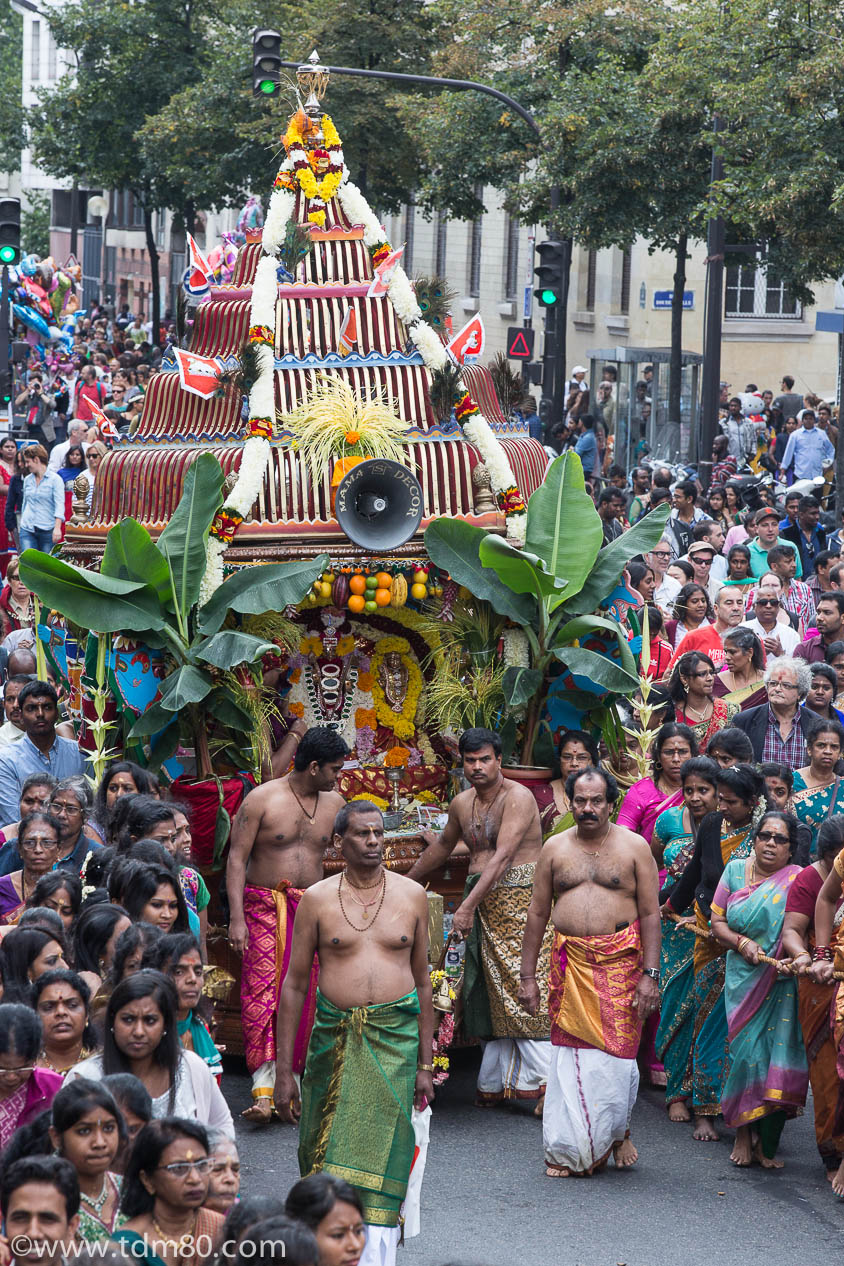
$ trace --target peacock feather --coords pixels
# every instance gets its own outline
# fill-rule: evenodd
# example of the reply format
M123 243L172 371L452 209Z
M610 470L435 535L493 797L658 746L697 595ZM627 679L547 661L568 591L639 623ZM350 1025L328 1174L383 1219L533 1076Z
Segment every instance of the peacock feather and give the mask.
M428 277L416 278L413 284L417 302L422 312L423 319L433 328L438 331L443 331L456 293L448 284L444 278L438 276Z
M278 257L281 264L290 275L295 277L297 265L309 254L313 246L312 239L308 228L290 221L288 224L283 242L280 248Z
M435 416L438 421L449 421L455 401L458 397L458 387L461 370L449 360L443 367L432 372L429 393Z
M504 416L509 419L513 413L519 406L524 396L525 391L521 375L513 371L507 358L499 352L489 366L489 370Z
M233 369L223 370L218 374L218 382L223 389L231 385L244 394L248 395L259 375L258 352L258 344L245 342L238 352L238 363Z

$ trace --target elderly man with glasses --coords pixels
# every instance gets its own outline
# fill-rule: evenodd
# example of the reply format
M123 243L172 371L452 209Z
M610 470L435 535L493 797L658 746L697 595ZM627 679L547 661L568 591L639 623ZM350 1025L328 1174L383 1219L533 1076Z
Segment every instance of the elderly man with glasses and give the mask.
M753 747L754 761L783 764L794 771L806 765L806 743L808 735L817 721L813 714L800 706L811 686L811 670L803 660L792 657L769 659L765 674L765 682L768 699L766 703L737 714L732 724L747 733Z
M656 582L653 597L655 603L666 616L670 616L673 609L674 602L682 587L677 580L666 574L668 568L671 564L673 557L673 552L670 542L663 537L645 557L654 574Z

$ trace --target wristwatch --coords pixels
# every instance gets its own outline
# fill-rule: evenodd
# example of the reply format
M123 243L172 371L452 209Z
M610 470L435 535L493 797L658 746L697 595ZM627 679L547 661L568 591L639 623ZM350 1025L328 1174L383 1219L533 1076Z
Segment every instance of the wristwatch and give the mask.
M657 983L659 983L660 971L658 968L643 968L643 974L649 977Z

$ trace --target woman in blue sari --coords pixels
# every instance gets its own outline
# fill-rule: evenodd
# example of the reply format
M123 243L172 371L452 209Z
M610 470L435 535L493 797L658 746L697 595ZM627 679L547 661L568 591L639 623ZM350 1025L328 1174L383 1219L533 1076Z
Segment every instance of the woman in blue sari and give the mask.
M820 826L827 819L844 813L844 781L834 770L844 751L844 728L837 720L819 720L806 738L810 765L795 771L792 792L792 801L796 818L812 830L811 860L817 859L817 833Z
M660 869L661 885L671 887L679 879L693 855L698 828L705 815L716 810L718 764L707 757L695 757L685 762L680 772L684 803L662 813L656 821L650 847ZM691 986L695 939L687 925L695 919L675 914L662 923L661 979L666 981L685 969L685 978ZM690 1118L681 1084L685 1066L679 1067L673 1059L665 1062L666 1086L666 1101L669 1119L674 1122L687 1122Z
M785 1121L799 1112L805 1102L808 1086L808 1066L798 1017L797 988L789 962L769 963L764 958L779 959L788 892L802 868L790 862L798 846L797 823L792 815L770 810L760 819L750 857L732 859L726 866L711 903L712 932L727 951L724 995L728 1027L730 1067L721 1098L725 1123L737 1129L731 1161L742 1168L756 1161L765 1169L783 1168L775 1156Z

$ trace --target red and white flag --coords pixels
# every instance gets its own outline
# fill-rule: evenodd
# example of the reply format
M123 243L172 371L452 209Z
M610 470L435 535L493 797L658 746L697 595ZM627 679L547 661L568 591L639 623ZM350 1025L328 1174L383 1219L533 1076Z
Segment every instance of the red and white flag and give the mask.
M100 407L96 402L88 400L92 417L100 433L104 439L115 441L119 439L119 433L113 420Z
M456 364L462 364L468 361L475 361L483 354L485 346L485 332L482 317L478 314L473 317L448 343L445 350Z
M198 246L191 234L187 233L186 237L189 257L188 265L184 277L184 286L187 292L192 295L199 295L206 292L213 274L210 263Z
M374 276L367 292L367 298L380 297L387 293L389 282L404 253L405 246L403 245L388 255L376 266Z
M357 330L356 315L353 308L349 307L342 322L338 336L338 352L343 357L349 355L357 342Z
M200 356L184 350L173 348L173 353L177 364L181 386L183 390L207 399L212 398L219 389L218 375L223 366L223 360L218 357Z

